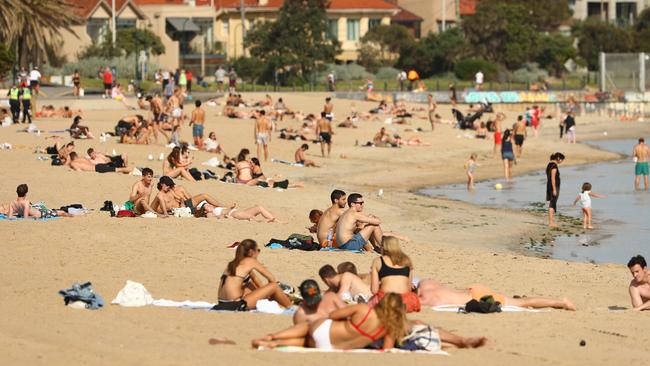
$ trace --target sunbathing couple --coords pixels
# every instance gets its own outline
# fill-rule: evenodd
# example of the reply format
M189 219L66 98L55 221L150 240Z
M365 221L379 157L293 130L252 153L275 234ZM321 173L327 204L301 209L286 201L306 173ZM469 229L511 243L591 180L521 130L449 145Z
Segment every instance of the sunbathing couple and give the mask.
M3 215L10 219L15 218L22 218L26 219L29 218L36 219L41 218L64 217L72 217L66 211L62 210L49 209L42 203L32 204L27 198L28 188L27 184L19 184L16 189L17 198L9 204L0 204L0 215Z
M75 151L70 151L67 155L66 165L67 163L73 171L88 171L102 173L115 172L127 174L135 172L136 168L132 166L128 166L128 158L126 154L111 156L95 151L91 148L87 150L88 158L84 157L79 157ZM71 148L75 148L73 144ZM68 144L66 147L71 145Z
M384 235L391 236L408 242L408 238L394 233L383 232L380 226L381 220L373 215L367 215L362 212L364 203L362 194L354 193L347 197L345 192L337 189L332 192L330 196L332 205L319 216L317 215L311 218L312 222L317 223L316 231L318 241L323 248L330 247L351 250L379 251ZM349 209L345 210L346 201Z
M304 187L304 182L298 182L290 184L288 180L283 179L279 176L275 176L270 178L265 176L262 170L260 162L257 158L250 158L249 160L250 151L244 148L240 150L234 165L236 183L245 184L245 185L288 189L286 188L300 188Z
M421 138L417 136L412 137L405 140L401 138L401 136L396 133L394 134L389 134L383 126L375 135L372 142L368 142L363 146L390 147L413 146L430 146L430 143L423 142Z
M67 106L62 107L57 110L53 105L46 105L41 108L41 110L36 112L35 115L38 118L52 118L56 117L65 118L72 118L74 114L78 115L82 114L82 109L72 110Z
M151 197L153 182L153 171L145 167L142 172L142 179L138 180L132 187L129 199L134 205L134 214L139 215L147 213L161 217L166 217L173 213L174 209L185 207L190 209L190 213L196 217L217 218L227 218L231 217L238 220L251 220L260 215L268 222L279 222L272 213L262 206L258 205L245 209L238 209L234 203L226 207L222 205L210 195L206 194L191 195L184 187L176 185L170 177L166 176L161 177L157 186L159 191L152 202Z

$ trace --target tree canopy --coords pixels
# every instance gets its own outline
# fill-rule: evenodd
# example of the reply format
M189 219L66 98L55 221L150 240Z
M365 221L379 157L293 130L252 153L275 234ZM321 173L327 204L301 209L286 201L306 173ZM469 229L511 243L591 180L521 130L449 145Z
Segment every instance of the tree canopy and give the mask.
M337 40L330 40L326 38L327 20L325 11L328 0L285 0L280 10L276 21L256 24L247 34L246 43L253 57L257 57L268 63L270 67L288 70L304 80L325 63L334 61L335 56L340 52L340 46Z
M94 57L106 57L104 58L127 56L131 55L136 52L143 50L154 55L160 55L165 52L165 48L160 38L154 33L147 29L127 28L117 29L117 34L115 47L112 46L112 34L109 30L100 44L95 44L91 45L79 53L79 58Z
M360 40L359 63L368 69L373 71L381 66L393 66L403 51L412 49L415 45L415 39L408 29L402 25L396 24L390 25L378 25L369 30Z

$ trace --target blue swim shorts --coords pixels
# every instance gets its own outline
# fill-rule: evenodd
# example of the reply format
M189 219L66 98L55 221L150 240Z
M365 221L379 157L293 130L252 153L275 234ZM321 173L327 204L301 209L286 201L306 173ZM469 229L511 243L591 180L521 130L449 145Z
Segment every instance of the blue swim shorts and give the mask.
M349 250L362 250L366 244L366 241L360 233L356 233L351 239L339 247L340 249Z
M192 133L193 137L203 137L204 126L203 125L199 125L195 124L193 126Z

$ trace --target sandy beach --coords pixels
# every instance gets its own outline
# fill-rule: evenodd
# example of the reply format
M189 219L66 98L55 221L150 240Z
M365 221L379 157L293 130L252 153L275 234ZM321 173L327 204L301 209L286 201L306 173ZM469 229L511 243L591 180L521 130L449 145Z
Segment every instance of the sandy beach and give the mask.
M547 234L544 217L516 210L483 208L456 201L424 197L413 193L420 187L465 181L464 163L473 151L479 154L478 180L503 176L501 159L492 159L492 141L467 138L464 132L441 123L433 133L425 119L412 118L409 125L386 125L382 122L359 122L359 129L335 128L332 158L320 158L320 146L311 143L306 156L324 167L304 168L269 162L261 164L267 176L279 174L292 181L304 181L306 188L281 191L212 181L179 182L193 194L206 192L224 203L235 202L241 208L260 203L289 224L199 219L116 219L99 210L84 217L43 221L0 221L0 258L0 295L0 364L7 365L210 365L214 364L257 365L318 365L326 359L334 365L353 362L360 365L419 364L432 361L444 364L599 365L645 363L650 352L649 314L614 310L631 307L627 289L631 277L625 265L578 263L532 257L522 249L522 240ZM141 282L156 299L216 301L219 276L235 252L226 246L249 237L262 245L272 238L284 239L292 233L307 233L309 210L329 206L329 193L335 188L364 194L365 211L381 217L383 230L398 232L412 239L402 248L414 261L415 275L460 288L478 281L508 295L568 297L577 305L577 312L557 311L472 315L434 312L428 308L410 317L466 335L486 335L489 340L484 348L473 350L450 349L450 356L387 354L298 354L252 350L250 340L290 325L290 316L249 313L224 313L152 307L130 308L108 305L127 280ZM0 202L7 203L14 199L16 185L27 182L31 201L44 200L50 208L75 203L98 210L106 199L118 203L126 202L132 184L140 178L128 175L76 172L38 160L33 148L50 144L49 134L16 133L22 125L0 128L0 143L11 143L14 149L0 151ZM321 265L352 261L365 273L375 255L334 252L305 252L263 249L259 258L280 281L297 287L305 278L315 278ZM568 145L558 139L557 119L544 119L539 139L529 136L514 175L544 170L550 154L559 150L567 156L564 166L618 159L619 155L580 144ZM206 107L206 134L214 130L229 156L245 147L255 154L252 120L236 120L217 115L222 107ZM578 140L649 137L650 122L620 122L605 116L580 116L576 118ZM126 153L136 166L153 168L158 176L163 165L156 157L171 150L161 145L121 145L113 141L75 140L76 150L84 153L89 146L100 151ZM96 134L110 130L128 111L104 101L52 100L46 103L84 109L84 123ZM99 311L75 310L64 306L58 290L89 280L108 304ZM432 146L394 149L356 146L368 142L383 125L407 138L417 135ZM289 108L318 114L327 94L272 94L273 98L283 97ZM278 139L276 134L270 144L271 158L290 160L301 142ZM334 99L336 122L345 118L354 104L360 112L376 107L377 103ZM54 118L34 121L41 130L60 130L70 126L70 121ZM209 345L209 338L231 338L237 345ZM197 167L214 155L204 152L192 153ZM443 119L451 117L450 106L438 106ZM508 111L505 126L513 123L518 112ZM182 140L191 141L191 128L182 128ZM300 127L299 121L283 121L279 127ZM245 94L247 100L260 100L264 94ZM544 187L530 194L544 200ZM419 127L425 132L405 131ZM146 160L151 153L157 160Z

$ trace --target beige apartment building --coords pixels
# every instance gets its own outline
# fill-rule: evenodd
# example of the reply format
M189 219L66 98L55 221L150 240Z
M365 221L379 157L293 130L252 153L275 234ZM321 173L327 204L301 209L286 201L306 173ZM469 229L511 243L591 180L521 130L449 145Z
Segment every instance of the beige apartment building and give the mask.
M573 18L583 20L589 17L594 17L621 25L626 25L633 24L640 12L650 5L650 0L569 0L569 4L573 11Z
M245 21L243 25L239 0L116 0L116 26L146 28L159 36L166 50L165 54L151 57L153 62L167 69L190 68L196 73L211 74L217 65L244 55L243 33L259 22L276 20L283 0L244 0ZM399 20L408 26L417 25L419 33L419 23L422 19L416 16L404 17L404 12L391 0L331 0L327 9L328 25L327 36L340 41L343 51L338 57L339 62L352 62L358 58L359 41L369 29L380 24L390 24L392 16L403 14ZM74 61L79 50L93 43L100 43L112 28L112 0L68 0L74 4L83 22L72 29L76 35L68 34L64 36L63 51L70 61Z

